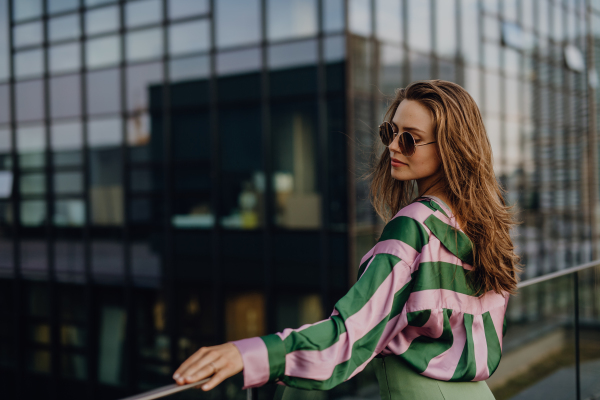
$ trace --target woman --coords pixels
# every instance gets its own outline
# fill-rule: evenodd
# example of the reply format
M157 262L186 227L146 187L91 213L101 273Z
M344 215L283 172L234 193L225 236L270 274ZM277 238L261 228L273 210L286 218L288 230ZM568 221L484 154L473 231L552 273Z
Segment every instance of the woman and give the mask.
M180 385L213 376L202 388L209 391L226 378L243 370L244 388L255 387L271 382L301 389L327 390L351 378L372 362L375 369L383 399L494 399L484 380L494 372L500 361L508 297L516 289L519 261L508 233L515 223L493 172L492 152L478 107L470 95L460 85L440 80L416 82L398 91L386 114L386 120L380 127L380 135L385 147L372 174L371 198L376 211L387 223L377 243L362 259L356 284L338 301L330 318L295 330L287 329L280 333L200 349L180 366L173 377Z

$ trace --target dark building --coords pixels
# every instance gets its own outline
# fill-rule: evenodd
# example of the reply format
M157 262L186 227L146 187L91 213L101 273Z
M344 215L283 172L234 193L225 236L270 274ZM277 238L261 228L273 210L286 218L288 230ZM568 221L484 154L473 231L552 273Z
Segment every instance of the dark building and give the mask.
M376 130L394 90L415 80L437 78L458 82L470 92L481 108L495 155L498 179L509 191L507 202L516 204L524 222L515 232L515 241L527 264L527 278L593 259L597 242L597 155L589 146L596 146L594 82L593 59L580 71L565 59L565 48L590 58L589 37L600 13L584 0L130 0L0 0L0 322L0 384L7 398L114 399L172 382L171 372L198 347L271 332L324 319L355 280L359 260L372 245L384 223L373 212L368 197L369 181L364 178L379 146ZM324 394L323 398L372 398L374 377L368 369L352 380ZM189 392L181 397L243 399L239 375L211 393ZM533 318L528 311L531 298L525 297L508 310L514 323ZM261 388L261 398L268 398L274 388Z

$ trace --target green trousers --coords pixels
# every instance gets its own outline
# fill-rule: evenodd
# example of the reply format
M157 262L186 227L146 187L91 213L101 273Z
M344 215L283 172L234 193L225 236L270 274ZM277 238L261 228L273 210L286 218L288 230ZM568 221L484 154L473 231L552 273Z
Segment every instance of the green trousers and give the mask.
M419 374L410 368L400 357L389 356L384 358L375 358L370 362L374 368L379 385L382 400L495 400L494 396L484 381L474 382L449 382L432 379ZM321 391L309 391L281 386L277 388L274 400L322 400L327 399L326 393Z

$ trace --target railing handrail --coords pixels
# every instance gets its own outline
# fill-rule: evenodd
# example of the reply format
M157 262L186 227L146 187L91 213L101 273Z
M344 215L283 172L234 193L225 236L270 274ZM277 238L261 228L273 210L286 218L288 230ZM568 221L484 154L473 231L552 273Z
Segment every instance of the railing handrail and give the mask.
M592 261L576 266L565 269L547 274L542 275L538 277L519 282L517 286L519 289L525 287L542 282L583 270L589 268L600 265L600 259Z

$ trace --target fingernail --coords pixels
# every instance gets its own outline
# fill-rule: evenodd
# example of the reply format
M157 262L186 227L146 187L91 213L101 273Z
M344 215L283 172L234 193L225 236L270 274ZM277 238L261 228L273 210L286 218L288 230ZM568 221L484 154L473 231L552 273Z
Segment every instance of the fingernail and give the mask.
M203 385L202 388L204 390L206 390L210 387L207 385Z
M173 377L173 379L177 379L181 376L178 374L174 374Z

